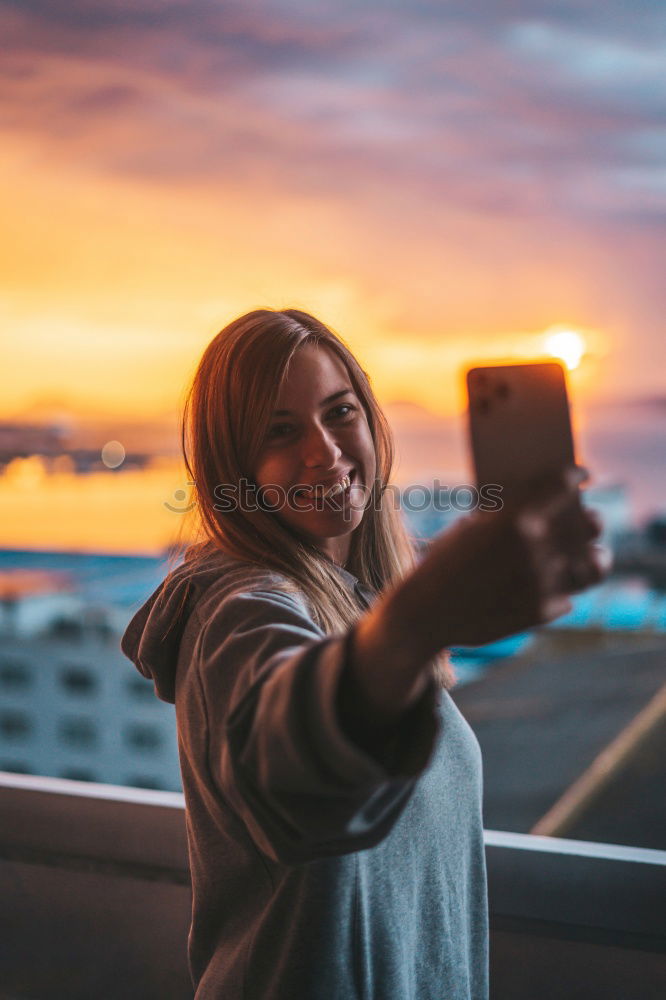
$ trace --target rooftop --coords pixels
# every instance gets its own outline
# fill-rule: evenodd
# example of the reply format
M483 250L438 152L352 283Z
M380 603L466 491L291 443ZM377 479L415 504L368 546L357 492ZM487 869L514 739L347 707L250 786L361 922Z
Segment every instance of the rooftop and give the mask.
M608 749L662 691L666 677L666 639L662 636L613 635L611 641L603 634L556 633L545 629L521 656L497 665L478 679L453 692L455 700L477 735L484 757L484 817L487 827L529 833ZM609 790L604 794L607 827L592 808L586 811L597 832L595 839L614 841L613 831L624 830L624 836L615 842L662 848L666 845L666 806L663 767L653 760L666 760L663 724L663 701L648 730L650 751L646 748L636 755L643 741L629 743L618 766L614 765L614 799ZM612 800L620 807L625 769L631 767L640 777L646 800L644 809L618 821L610 817ZM596 797L606 778L607 766L587 790L587 800ZM572 814L565 827L558 825L557 832L569 835L574 819ZM649 825L641 821L646 812L651 816Z
M0 979L3 999L108 1000L182 1000L193 997L185 961L190 908L183 800L178 793L155 792L30 776L0 774L0 867L4 904L0 917ZM494 1000L661 1000L666 993L666 907L666 852L489 831L485 831L491 918L491 977Z

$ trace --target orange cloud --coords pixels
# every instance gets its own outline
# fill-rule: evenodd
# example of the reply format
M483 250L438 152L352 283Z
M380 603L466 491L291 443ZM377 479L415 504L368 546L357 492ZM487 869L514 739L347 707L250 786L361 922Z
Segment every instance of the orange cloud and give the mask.
M633 59L625 43L603 48L586 3L566 31L544 16L541 30L496 11L476 20L474 2L457 19L423 5L400 11L373 0L359 17L344 3L317 11L284 0L260 16L247 5L143 1L92 8L87 3L29 0L20 8L1 4L0 15L10 52L4 68L2 212L6 237L0 249L0 312L5 330L3 400L4 413L16 412L47 391L108 412L147 415L175 406L205 342L235 314L258 305L297 304L319 313L343 335L367 366L382 399L415 398L442 415L459 408L459 370L467 360L530 352L534 336L559 322L602 331L608 347L584 391L608 393L632 386L654 387L663 352L659 190L652 182L658 145L650 59ZM631 68L631 93L620 94L602 59L618 60ZM648 7L633 23L633 49L649 51ZM569 69L556 58L565 39L577 56ZM613 3L604 11L604 33L614 32Z

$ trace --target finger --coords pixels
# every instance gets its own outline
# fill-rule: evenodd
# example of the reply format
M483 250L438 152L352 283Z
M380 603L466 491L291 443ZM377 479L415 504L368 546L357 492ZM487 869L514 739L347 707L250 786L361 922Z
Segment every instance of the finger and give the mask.
M613 567L614 559L612 550L607 546L597 543L590 544L590 554L597 567L600 574L600 578L603 578L609 574Z
M568 472L570 479L575 481L575 485L581 485L590 482L591 478L591 472L587 467L576 463Z
M547 624L571 612L573 608L573 604L569 598L565 596L552 597L543 603L541 610L541 624Z
M565 568L563 572L561 584L566 593L578 593L600 583L610 570L612 563L612 553L607 547L596 544L586 546L585 554L581 557L567 560Z
M586 480L588 474L586 470L578 466L572 466L555 474L532 481L526 489L518 504L519 510L530 513L537 513L551 519L570 508L574 509L576 505L580 505L580 484Z
M596 525L591 524L580 508L579 498L569 496L564 509L560 508L552 501L548 506L537 509L530 506L523 509L515 515L515 528L530 554L532 563L538 565L546 556L567 554L578 555L580 551L592 538L596 537Z
M592 539L600 537L603 532L604 525L600 515L597 511L587 507L582 507L583 513L584 521L589 532L589 538Z
M598 581L598 572L589 563L581 559L568 560L566 568L562 575L561 587L567 594L573 594L582 592L587 589Z
M539 591L544 600L550 597L561 596L568 590L565 584L569 579L568 574L569 562L568 558L560 553L553 553L541 559L540 570L540 584Z
M516 515L515 522L516 529L521 537L528 542L545 542L549 539L550 527L547 516L541 511L530 507L522 510Z
M582 502L577 501L569 508L558 512L553 518L551 524L551 538L554 546L561 551L575 554L577 550L584 547L602 534L603 524L597 512L583 506Z

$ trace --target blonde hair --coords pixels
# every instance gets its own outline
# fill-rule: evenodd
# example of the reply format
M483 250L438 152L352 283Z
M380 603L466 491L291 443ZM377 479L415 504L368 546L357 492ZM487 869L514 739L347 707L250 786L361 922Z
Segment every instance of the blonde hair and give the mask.
M305 344L324 346L343 362L353 389L364 410L375 447L376 477L360 524L352 535L346 569L377 594L396 583L416 566L415 549L398 508L384 498L394 462L393 434L370 386L369 378L342 339L315 317L303 311L258 309L239 317L221 330L204 351L188 392L181 419L181 440L184 460L194 491L196 518L195 540L185 547L184 562L194 562L215 549L245 563L275 571L284 581L284 590L298 591L305 599L315 622L327 633L348 630L363 614L329 557L307 540L298 536L269 509L216 509L217 487L252 481L252 473L269 429L278 396L295 352ZM434 659L433 668L442 686L449 687L454 679L445 653Z

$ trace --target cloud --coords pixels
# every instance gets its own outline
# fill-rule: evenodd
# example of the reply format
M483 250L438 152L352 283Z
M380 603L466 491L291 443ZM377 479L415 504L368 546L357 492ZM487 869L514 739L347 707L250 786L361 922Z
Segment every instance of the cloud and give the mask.
M605 2L602 18L594 1L535 4L528 19L498 1L470 0L466 3L366 1L362 8L348 0L309 5L291 0L263 4L204 0L148 0L95 4L81 0L1 0L0 17L10 53L4 64L4 131L32 137L47 151L99 172L187 184L204 179L215 184L242 175L286 191L371 199L403 190L450 211L502 217L557 214L585 224L626 220L651 224L666 211L664 184L664 89L660 85L666 47L666 19L659 4L640 1L630 11L618 0Z
M610 0L601 19L591 3L540 5L540 19L521 20L500 3L379 2L306 5L284 0L269 5L144 0L107 6L33 0L26 5L4 5L15 17L5 120L12 129L28 131L90 169L188 185L199 180L223 184L231 177L244 177L288 194L311 194L381 204L390 216L395 199L431 204L435 214L468 212L502 219L557 215L582 225L654 219L664 210L663 175L664 132L654 68L661 37L659 9L643 2L633 14L628 42L624 5ZM630 93L623 91L621 68L631 70Z
M663 229L666 214L664 100L658 64L666 42L666 19L661 1L543 0L526 6L495 0L267 0L108 0L0 0L0 25L6 50L0 67L0 136L22 195L9 195L14 213L9 263L22 259L27 301L36 287L105 299L124 280L128 316L137 312L138 295L179 304L179 331L188 329L193 301L225 299L242 309L265 291L311 296L305 307L329 303L327 288L354 287L354 295L331 309L378 358L389 342L456 343L476 352L561 321L602 328L618 343L615 381L655 383L663 350ZM382 375L389 393L407 391L396 365ZM442 380L450 362L442 358L432 380ZM156 329L164 326L163 313L150 305Z
M543 6L540 20L520 21L500 3L415 3L369 2L308 5L284 0L266 5L169 0L101 5L30 0L25 3L0 3L11 54L4 71L10 83L4 118L11 127L50 131L52 138L89 134L95 148L90 160L102 168L197 177L233 160L242 168L260 156L284 177L308 184L315 169L330 189L347 171L420 185L457 204L468 202L473 210L516 211L522 205L552 204L566 211L572 172L592 167L613 193L615 168L649 169L661 157L648 136L660 129L664 104L654 80L660 58L659 11L644 2L631 17L634 37L643 25L643 40L624 41L626 14L617 1L605 5L603 19L593 17L590 4ZM121 111L135 116L137 128L128 127L123 156L119 156L115 131L105 142L104 125ZM612 212L610 195L602 206Z

